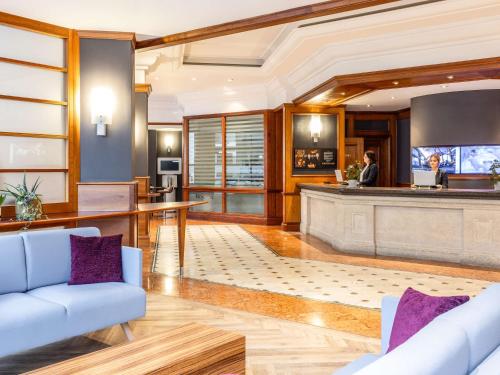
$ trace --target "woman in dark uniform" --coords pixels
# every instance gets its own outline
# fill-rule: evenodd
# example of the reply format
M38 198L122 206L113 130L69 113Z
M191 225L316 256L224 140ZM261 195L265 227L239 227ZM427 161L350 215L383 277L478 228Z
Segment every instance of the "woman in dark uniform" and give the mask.
M376 157L374 151L366 151L363 159L366 166L362 171L360 175L360 181L359 185L362 186L374 187L377 186L378 168L376 161Z
M437 187L440 188L448 188L448 176L446 172L440 169L439 170L440 160L440 155L436 153L435 153L430 156L429 161L429 165L431 166L431 170L435 173L435 182Z

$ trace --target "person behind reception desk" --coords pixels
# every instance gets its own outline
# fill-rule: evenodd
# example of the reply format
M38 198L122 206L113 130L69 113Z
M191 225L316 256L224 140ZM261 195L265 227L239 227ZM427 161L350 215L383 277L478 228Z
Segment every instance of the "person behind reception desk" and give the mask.
M360 181L359 185L362 186L374 187L377 186L378 168L376 161L376 157L374 151L366 151L363 158L364 162L366 165L362 171L360 175L359 181Z
M448 177L447 173L439 168L440 163L441 159L439 154L435 153L430 156L429 161L429 165L431 166L431 170L435 173L435 177L436 185L439 188L448 188Z

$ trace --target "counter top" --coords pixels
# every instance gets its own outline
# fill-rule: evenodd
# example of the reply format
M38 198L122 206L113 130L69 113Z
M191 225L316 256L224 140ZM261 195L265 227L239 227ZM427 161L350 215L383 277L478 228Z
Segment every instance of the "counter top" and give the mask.
M350 188L345 185L313 183L299 183L298 186L300 189L304 189L341 195L378 196L407 197L411 197L459 199L473 199L500 200L500 191L491 189L423 189L396 187L368 187Z

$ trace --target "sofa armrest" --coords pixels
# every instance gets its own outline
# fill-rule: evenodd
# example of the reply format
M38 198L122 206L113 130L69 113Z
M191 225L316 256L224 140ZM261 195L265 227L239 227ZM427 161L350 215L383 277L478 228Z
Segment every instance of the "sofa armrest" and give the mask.
M122 266L123 278L126 283L137 286L142 287L142 251L141 249L124 246L122 246Z
M382 355L386 353L388 348L392 329L393 324L397 308L399 301L400 297L389 296L385 296L382 300L382 311L381 318L382 316L381 329L381 353Z

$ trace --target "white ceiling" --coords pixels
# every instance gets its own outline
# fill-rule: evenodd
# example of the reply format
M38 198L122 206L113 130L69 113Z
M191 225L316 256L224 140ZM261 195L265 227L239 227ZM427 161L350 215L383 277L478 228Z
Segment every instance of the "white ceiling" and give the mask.
M269 13L319 2L321 0L42 0L0 0L0 11L10 13L75 29L94 30L122 31L154 36L161 36L190 30Z
M461 82L437 85L433 85L383 90L376 91L345 102L348 111L396 111L410 107L410 102L412 98L428 95L448 92L461 91L466 91L490 89L500 89L500 80L483 80L481 81Z

